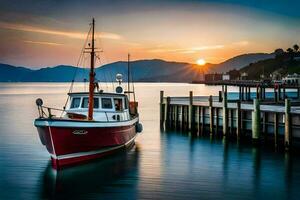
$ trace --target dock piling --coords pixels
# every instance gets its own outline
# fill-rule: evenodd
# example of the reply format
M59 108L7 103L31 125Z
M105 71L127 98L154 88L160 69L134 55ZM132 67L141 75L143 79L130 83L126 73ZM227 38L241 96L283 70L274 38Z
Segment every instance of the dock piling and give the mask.
M169 121L170 117L170 97L168 96L166 100L165 109L164 113L165 115L164 119L168 124L170 120Z
M174 108L175 114L174 122L175 128L176 130L178 127L178 120L179 110L179 106L177 105L175 105L175 110Z
M268 122L268 113L264 112L262 113L263 119L262 123L263 121L263 133L264 141L267 141L268 129L268 124L267 126Z
M236 120L236 136L239 141L241 134L241 102L239 101L237 102L236 117L237 117Z
M183 125L183 107L184 106L180 105L178 107L179 111L178 109L178 124L180 129L182 129Z
M228 116L227 101L227 95L225 94L223 94L223 135L226 136L227 136L228 128Z
M197 127L196 126L197 134L201 133L200 132L200 108L201 107L197 106L195 108L195 115Z
M278 117L278 113L275 112L274 115L274 140L275 148L277 148L278 144L278 124L279 120Z
M219 97L218 95L219 98L219 102L222 102L222 91L219 91Z
M160 119L161 123L164 122L164 106L163 102L164 96L164 91L160 91Z
M260 124L261 126L260 117L260 104L259 99L254 99L253 101L254 111L252 111L252 139L255 143L256 142L260 139L260 133L261 129Z
M201 133L203 134L204 133L205 125L205 107L202 106L201 109L201 121L202 119L201 126Z
M281 87L282 86L278 85L278 101L281 101L281 95L282 97L281 92Z
M248 87L247 98L248 101L252 100L251 99L251 87Z
M213 134L213 123L214 125L213 120L213 105L212 104L213 100L212 95L210 95L208 100L209 102L209 109L210 123L210 134Z
M278 96L277 91L275 86L274 89L274 102L277 103L278 101Z
M290 114L291 108L291 104L289 99L285 99L285 129L284 142L286 150L288 150L290 148L291 144L291 119Z
M188 113L188 129L191 130L192 130L192 126L194 123L194 118L195 120L193 109L193 93L191 90L189 93L189 105L188 110L189 108Z

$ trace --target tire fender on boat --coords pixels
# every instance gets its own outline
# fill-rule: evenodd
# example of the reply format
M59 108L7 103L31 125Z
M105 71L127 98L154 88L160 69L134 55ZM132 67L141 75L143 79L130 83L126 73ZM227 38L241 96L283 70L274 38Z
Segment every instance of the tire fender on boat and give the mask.
M141 123L138 122L136 125L136 132L139 133L143 131L143 127Z

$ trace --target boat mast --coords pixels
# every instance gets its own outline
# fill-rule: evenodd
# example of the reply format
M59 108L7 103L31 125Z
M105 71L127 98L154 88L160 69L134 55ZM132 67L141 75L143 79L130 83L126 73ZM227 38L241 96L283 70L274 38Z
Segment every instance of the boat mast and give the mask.
M127 71L128 69L127 73L128 71L127 80L128 78L127 82L128 86L127 85L128 90L127 88L128 92L128 97L130 102L130 54L128 54L127 69L128 67Z
M93 17L92 24L92 45L90 55L91 53L91 65L89 77L89 97L88 114L88 120L93 120L93 116L94 100L94 93L95 83L94 85L95 75L94 68L95 60L94 41L94 33L95 21Z

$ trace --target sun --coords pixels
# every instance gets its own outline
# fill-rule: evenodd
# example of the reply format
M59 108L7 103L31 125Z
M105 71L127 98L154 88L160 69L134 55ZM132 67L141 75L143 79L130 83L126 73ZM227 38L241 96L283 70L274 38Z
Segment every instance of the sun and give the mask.
M203 59L201 58L199 59L195 62L199 65L201 65L201 66L206 64L206 61Z

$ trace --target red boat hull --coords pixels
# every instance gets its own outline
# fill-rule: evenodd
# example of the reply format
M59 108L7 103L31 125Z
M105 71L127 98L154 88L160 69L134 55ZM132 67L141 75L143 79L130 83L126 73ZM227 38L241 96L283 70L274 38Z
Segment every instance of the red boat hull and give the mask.
M133 143L136 136L136 132L135 123L127 126L107 127L64 127L42 126L37 126L38 131L41 141L46 147L51 156L52 163L53 167L57 169L63 167L88 161L89 160L94 159L110 154L127 146Z

